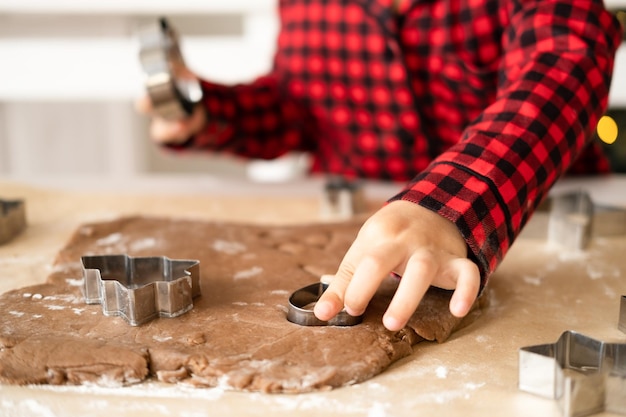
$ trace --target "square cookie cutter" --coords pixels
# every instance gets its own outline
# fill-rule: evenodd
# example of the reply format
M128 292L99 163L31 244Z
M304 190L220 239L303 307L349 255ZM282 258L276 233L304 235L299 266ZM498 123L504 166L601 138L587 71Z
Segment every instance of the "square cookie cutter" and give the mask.
M26 220L25 203L21 200L4 200L0 199L0 244L8 242L21 233L26 228Z
M120 316L133 326L138 326L157 317L174 318L193 309L193 298L200 296L200 284L199 260L173 260L166 257L132 257L125 255L101 255L99 256L83 256L81 259L83 267L83 292L87 304L101 304L104 316Z
M557 400L563 417L582 417L606 411L626 415L626 343L606 343L573 331L564 331L556 343L522 347L519 352L519 377L518 386L520 390L544 397ZM626 329L626 297L622 296L618 326L620 330Z
M537 208L535 224L531 222L524 228L523 235L533 238L546 239L548 243L565 249L576 250L583 250L587 248L594 237L605 237L626 235L626 207L616 207L594 203L589 193L583 190L577 190L550 196ZM540 218L541 214L547 215L547 224L541 224Z
M330 176L326 181L322 197L320 208L321 217L327 220L335 220L348 219L366 211L367 207L364 191L364 187L362 183L356 180L351 180L338 176Z

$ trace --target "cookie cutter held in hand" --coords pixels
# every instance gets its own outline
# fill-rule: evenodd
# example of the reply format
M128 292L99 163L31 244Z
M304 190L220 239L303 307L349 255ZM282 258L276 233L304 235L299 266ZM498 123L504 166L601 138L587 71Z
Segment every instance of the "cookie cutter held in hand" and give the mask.
M194 106L202 99L203 93L199 81L188 73L179 45L177 33L165 18L161 18L157 21L141 27L138 31L140 46L139 58L145 75L145 85L155 112L164 119L175 120L187 118L192 114Z
M524 347L519 350L519 390L557 400L564 417L582 417L605 411L626 415L626 343L606 343L572 331L564 331L556 343ZM626 298L622 295L619 323L620 331L626 329Z
M83 267L83 287L86 304L101 304L103 313L108 316L122 316L130 325L137 326L157 317L165 317L170 318L180 316L193 308L193 298L200 296L199 275L199 260L173 260L166 257L132 257L125 255L102 255L100 256L83 256L81 259Z
M324 321L317 318L314 313L312 307L320 298L328 287L327 283L320 282L302 288L292 293L289 299L287 321L304 326L352 326L362 322L363 316L351 316L344 309L329 321Z

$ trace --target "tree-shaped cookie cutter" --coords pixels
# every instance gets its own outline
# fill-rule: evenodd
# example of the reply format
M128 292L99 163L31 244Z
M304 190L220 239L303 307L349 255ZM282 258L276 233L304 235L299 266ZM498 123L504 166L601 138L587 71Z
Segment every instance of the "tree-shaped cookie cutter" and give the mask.
M125 255L98 255L81 257L83 268L83 292L87 304L101 304L104 316L122 316L130 325L137 326L158 317L170 318L180 316L193 308L193 298L200 296L199 273L199 260L173 260L166 257L132 257Z
M556 343L522 347L519 352L519 389L537 395L557 400L563 416L568 417L582 417L605 411L620 414L626 414L626 343L608 343L597 340L573 331L564 331ZM619 323L620 330L626 330L626 297L622 296Z

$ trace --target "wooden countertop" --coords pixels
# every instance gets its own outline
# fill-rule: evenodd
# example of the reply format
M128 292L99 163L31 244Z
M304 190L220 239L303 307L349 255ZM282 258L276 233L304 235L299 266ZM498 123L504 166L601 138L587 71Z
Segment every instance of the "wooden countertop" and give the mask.
M518 349L523 346L555 342L564 330L574 330L607 342L626 342L626 336L616 329L620 296L626 292L626 236L594 239L590 248L582 252L569 252L548 247L545 242L521 236L511 249L506 259L492 278L483 306L472 322L456 332L450 340L440 345L429 343L418 344L411 356L397 363L384 373L361 384L320 393L293 395L276 395L228 392L223 389L190 389L150 383L125 388L79 387L20 387L0 385L1 416L15 416L164 416L243 415L256 416L331 415L381 417L385 416L444 415L482 416L489 415L526 416L531 415L560 416L556 402L519 391L517 387ZM104 183L74 181L57 184L41 181L19 182L0 179L0 199L24 198L27 206L28 229L16 239L0 247L0 292L44 281L56 252L64 245L73 230L81 223L108 219L128 214L157 215L265 223L297 223L319 221L320 181L310 180L282 186L170 178ZM626 206L626 176L565 182L556 189L584 188L589 190L596 201ZM396 191L398 186L366 185L373 207Z

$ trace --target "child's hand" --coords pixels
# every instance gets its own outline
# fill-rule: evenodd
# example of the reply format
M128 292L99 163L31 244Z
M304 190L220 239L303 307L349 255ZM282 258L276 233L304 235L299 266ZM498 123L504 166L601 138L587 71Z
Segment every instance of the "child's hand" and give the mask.
M434 212L413 203L405 201L394 201L385 206L366 221L344 258L334 278L314 308L315 315L322 320L329 320L345 307L346 311L353 316L362 314L383 280L393 271L402 276L399 286L383 318L383 323L388 330L397 331L404 327L415 310L430 285L455 290L450 302L450 312L460 318L467 314L477 297L480 286L480 275L477 265L468 259L466 243L453 223Z
M152 104L148 95L136 100L135 105L137 111L152 117L150 128L150 136L155 143L166 144L179 144L184 142L202 130L206 123L206 113L201 104L196 105L192 114L188 118L177 120L169 120L159 117L154 113Z

